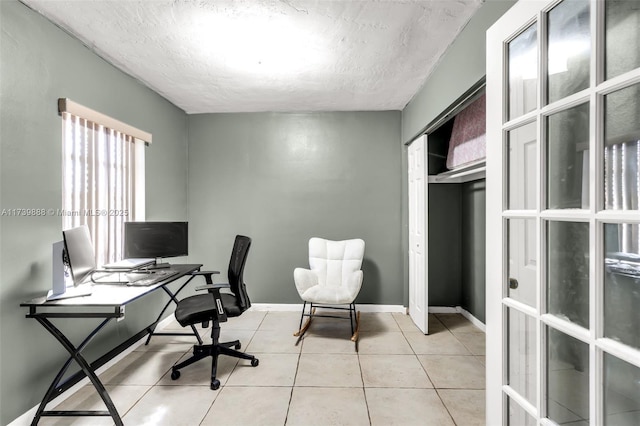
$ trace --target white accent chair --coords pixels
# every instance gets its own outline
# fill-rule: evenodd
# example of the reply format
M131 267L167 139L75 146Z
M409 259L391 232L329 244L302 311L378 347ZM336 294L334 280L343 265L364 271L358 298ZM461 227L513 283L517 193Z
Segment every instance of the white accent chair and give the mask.
M298 292L304 303L300 321L300 329L293 335L298 337L298 343L309 327L313 317L325 317L349 319L351 323L351 340L357 344L359 323L359 314L356 310L354 302L360 291L363 280L363 272L361 268L364 255L365 244L362 239L353 239L341 241L335 241L314 237L309 240L309 261L310 269L298 268L294 269L294 281ZM316 308L349 310L349 317L316 313ZM303 327L304 317L308 318ZM305 312L309 303L309 313Z

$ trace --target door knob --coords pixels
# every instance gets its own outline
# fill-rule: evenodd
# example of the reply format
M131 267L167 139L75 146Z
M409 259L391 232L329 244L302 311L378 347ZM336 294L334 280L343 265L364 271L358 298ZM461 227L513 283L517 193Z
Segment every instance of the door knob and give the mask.
M512 289L517 289L519 284L517 280L518 279L513 278L509 278L509 288Z

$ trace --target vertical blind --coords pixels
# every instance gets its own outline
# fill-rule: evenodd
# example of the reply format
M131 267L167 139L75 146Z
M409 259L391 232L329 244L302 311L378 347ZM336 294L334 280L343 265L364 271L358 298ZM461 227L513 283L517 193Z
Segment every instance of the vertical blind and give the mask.
M126 133L68 112L61 111L63 125L63 230L85 224L90 231L95 251L97 264L101 265L122 259L124 221L144 220L144 141Z
M640 196L640 140L633 140L628 142L606 145L604 154L605 160L604 176L605 184L605 208L613 210L640 210L638 203ZM638 227L624 223L622 227L622 231L620 237L620 248L625 252L637 253L640 249L640 235L638 235Z

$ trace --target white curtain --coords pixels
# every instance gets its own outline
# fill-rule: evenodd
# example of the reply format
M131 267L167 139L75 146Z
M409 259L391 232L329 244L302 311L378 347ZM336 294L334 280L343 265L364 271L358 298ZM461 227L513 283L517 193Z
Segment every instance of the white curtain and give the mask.
M639 210L640 190L640 140L639 140L605 146L605 208L613 210ZM621 251L629 253L640 253L640 236L638 231L640 226L628 224L622 224L619 238Z
M68 113L63 113L63 230L85 224L89 227L95 249L96 261L99 266L122 258L123 225L125 221L135 220L140 217L140 212L136 212L136 199L139 195L143 199L144 194L138 194L145 185L136 182L136 176L143 176L144 170L144 142L128 135Z

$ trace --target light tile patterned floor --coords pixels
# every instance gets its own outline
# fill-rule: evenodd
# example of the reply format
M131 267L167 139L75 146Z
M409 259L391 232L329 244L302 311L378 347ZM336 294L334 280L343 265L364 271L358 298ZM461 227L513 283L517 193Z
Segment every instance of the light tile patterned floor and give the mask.
M459 314L430 314L430 335L422 335L406 315L386 313L362 313L359 352L351 341L348 322L319 318L315 320L301 343L296 346L293 334L299 322L299 314L290 312L249 312L222 324L222 340L240 339L244 350L260 358L260 365L254 368L246 361L222 357L217 375L222 385L218 391L209 390L210 362L203 360L182 370L180 380L174 381L169 378L170 367L181 358L189 356L194 338L157 336L150 345L140 347L101 375L126 425L140 426L251 425L475 425L483 425L485 420L484 333ZM92 387L88 386L59 405L67 409L105 409ZM113 424L108 418L44 418L40 425L90 425ZM166 329L180 329L175 321Z

